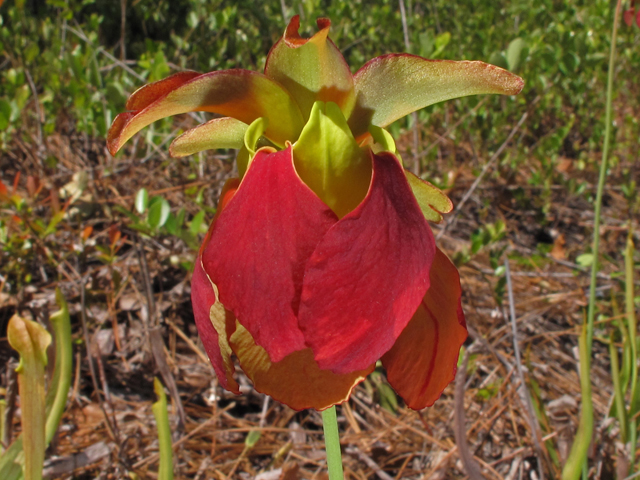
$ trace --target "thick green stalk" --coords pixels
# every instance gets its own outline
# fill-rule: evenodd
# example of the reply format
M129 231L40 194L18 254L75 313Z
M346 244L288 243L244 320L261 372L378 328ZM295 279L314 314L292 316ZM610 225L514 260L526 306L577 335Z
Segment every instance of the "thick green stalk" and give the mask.
M41 480L46 447L45 436L45 424L46 420L45 405L45 367L47 363L47 357L46 350L51 342L51 337L44 327L33 321L14 315L9 322L7 330L8 343L20 354L20 362L17 368L21 410L22 414L22 433L24 449L24 474L25 480Z
M173 480L173 462L172 440L170 427L169 423L168 412L167 398L161 382L156 378L154 378L154 391L158 397L158 401L152 405L152 410L156 421L158 434L160 462L158 476L159 480Z
M335 405L322 412L323 426L325 441L325 445L328 468L329 480L344 480L339 436Z
M580 380L582 399L580 421L569 456L562 471L562 480L576 480L580 478L585 468L589 445L590 445L593 431L593 411L592 396L590 374L590 352L588 348L587 335L586 329L582 328L581 334L579 340L580 372Z
M67 303L60 290L56 288L56 301L61 309L50 316L50 321L53 327L55 342L55 362L54 372L46 398L46 410L47 414L45 436L47 446L52 441L65 409L72 378L73 357L70 318Z
M637 421L636 416L640 409L640 393L638 387L637 344L637 324L635 311L634 272L634 263L633 258L634 250L634 246L632 238L632 231L630 227L625 250L625 307L631 359L630 405L628 415L629 420L630 463L631 467L630 474L634 473L635 467L635 457L637 441Z
M625 396L624 396L618 359L618 350L615 344L613 332L610 337L610 341L609 348L611 364L611 370L614 387L614 404L617 418L618 418L622 442L626 444L627 440L627 419L626 410L624 402Z
M45 428L45 439L47 447L51 441L59 423L65 407L72 376L72 346L70 320L66 301L58 289L56 292L56 299L60 309L50 317L53 329L56 351L55 365L52 379L49 383L49 388L45 402L46 419ZM24 460L20 455L23 449L22 433L10 446L0 458L0 480L17 480L21 477Z

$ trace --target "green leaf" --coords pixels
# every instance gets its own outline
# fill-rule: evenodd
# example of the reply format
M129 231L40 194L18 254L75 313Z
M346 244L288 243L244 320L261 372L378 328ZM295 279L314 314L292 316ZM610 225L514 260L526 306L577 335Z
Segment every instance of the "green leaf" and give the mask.
M494 51L489 58L489 63L493 65L497 66L501 68L508 69L509 65L507 59L503 53L499 51Z
M521 63L523 51L526 45L525 41L521 38L517 38L511 41L507 49L506 56L509 71L515 72L519 67Z
M435 50L432 56L435 58L440 56L444 49L449 43L451 39L451 35L450 32L444 32L436 37L435 42Z
M245 440L245 447L249 449L254 447L261 437L261 431L259 430L251 430L248 434Z
M5 130L9 127L10 123L11 113L12 112L11 105L8 101L4 99L0 99L0 131Z
M148 215L148 222L151 227L155 229L162 227L168 219L170 212L170 206L167 200L161 197L154 197L150 205Z
M141 188L136 194L135 203L135 209L139 212L137 213L143 214L146 210L148 206L148 193L145 188Z
M576 263L581 266L584 267L590 267L593 263L594 259L594 255L591 253L580 254L576 259Z
M176 220L176 216L170 213L170 214L167 220L164 225L164 227L168 233L172 235L176 235L178 231L178 225Z
M189 227L189 229L190 233L194 236L198 235L200 233L202 224L203 224L205 212L201 210L194 216Z

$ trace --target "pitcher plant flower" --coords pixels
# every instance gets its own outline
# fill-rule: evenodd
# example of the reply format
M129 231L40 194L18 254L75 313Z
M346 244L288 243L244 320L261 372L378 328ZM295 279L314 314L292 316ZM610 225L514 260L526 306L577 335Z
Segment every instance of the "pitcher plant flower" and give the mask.
M140 129L163 117L200 110L222 115L181 134L170 146L170 154L180 157L208 149L238 148L238 176L224 184L217 212L195 262L192 284L192 302L197 328L222 387L240 394L235 376L234 357L258 390L297 410L312 408L321 410L346 400L354 387L370 373L381 358L389 382L411 409L431 406L454 377L460 347L467 337L458 271L436 244L428 221L439 222L453 205L441 190L405 170L390 134L383 128L414 111L447 99L476 94L518 94L524 81L501 68L475 61L429 60L409 54L389 54L372 59L353 75L339 50L328 37L330 20L318 19L318 32L309 39L300 38L297 15L268 55L264 73L235 69L207 73L181 72L138 89L127 101L127 112L117 115L107 137L112 155Z

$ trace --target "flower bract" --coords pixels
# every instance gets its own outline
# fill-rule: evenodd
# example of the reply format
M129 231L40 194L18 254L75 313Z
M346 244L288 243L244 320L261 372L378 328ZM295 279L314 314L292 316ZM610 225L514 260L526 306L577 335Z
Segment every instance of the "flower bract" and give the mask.
M340 52L329 38L330 21L318 19L318 31L310 40L298 36L299 18L294 16L280 41L271 48L263 74L239 69L208 73L182 72L141 88L128 99L127 111L117 116L108 134L108 147L113 154L134 134L159 118L194 111L212 112L220 116L185 132L173 141L169 152L178 157L209 149L238 148L238 176L224 185L216 215L196 259L192 281L192 301L197 328L222 387L240 394L235 375L234 357L258 390L296 409L323 409L347 399L353 389L381 360L391 385L412 409L431 406L454 377L460 347L468 335L461 306L461 287L457 269L435 243L428 221L438 222L453 207L448 197L437 188L405 170L386 126L413 111L444 100L473 94L516 94L524 87L521 78L484 62L432 60L402 53L375 57L353 75Z

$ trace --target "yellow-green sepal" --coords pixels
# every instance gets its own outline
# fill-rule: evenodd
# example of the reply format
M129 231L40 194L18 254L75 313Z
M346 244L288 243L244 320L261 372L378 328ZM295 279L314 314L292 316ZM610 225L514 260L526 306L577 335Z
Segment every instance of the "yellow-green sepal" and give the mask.
M393 153L396 157L400 158L396 147L395 142L391 134L386 130L380 127L374 125L370 125L368 130L372 137L375 143L371 146L375 154L381 151L387 151Z
M293 148L294 162L299 176L338 217L342 217L357 207L367 193L371 177L371 162L368 152L357 145L338 104L318 101L313 104L309 119Z
M428 221L439 223L442 219L442 214L451 212L453 208L453 204L446 194L436 187L428 182L421 179L410 172L405 171L406 177L419 206L423 214Z
M251 123L245 131L242 145L236 159L239 177L242 178L246 172L250 162L258 149L266 145L261 145L264 133L268 127L268 119L265 117L260 117Z
M238 149L242 148L245 133L248 127L245 123L230 117L224 117L222 118L216 118L188 130L174 140L170 146L169 150L172 157L178 158L211 149Z

